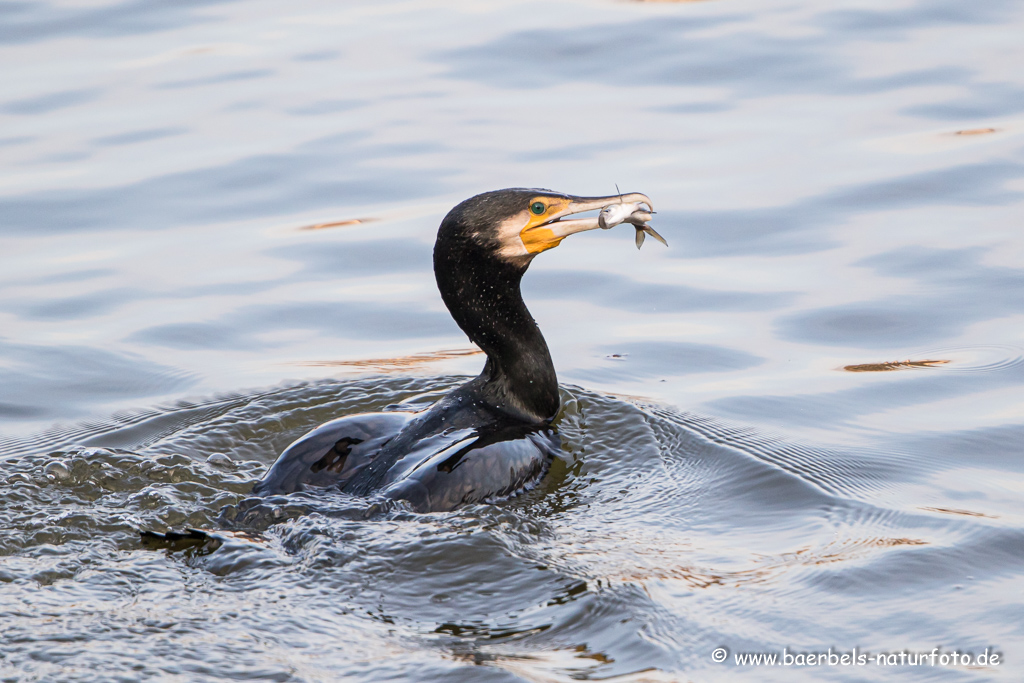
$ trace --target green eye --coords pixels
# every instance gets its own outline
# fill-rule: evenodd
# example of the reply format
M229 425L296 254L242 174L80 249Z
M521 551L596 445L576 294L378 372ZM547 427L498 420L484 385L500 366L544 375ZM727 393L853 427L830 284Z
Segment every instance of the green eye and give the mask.
M533 214L538 215L543 214L546 210L546 206L541 202L534 202L530 208Z

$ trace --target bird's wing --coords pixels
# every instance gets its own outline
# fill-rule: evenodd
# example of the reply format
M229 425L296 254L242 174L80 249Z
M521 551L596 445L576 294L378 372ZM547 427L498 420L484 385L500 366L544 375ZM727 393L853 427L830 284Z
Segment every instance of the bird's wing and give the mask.
M384 488L382 494L388 498L407 501L416 511L446 511L461 505L498 499L514 495L539 481L560 449L560 438L549 429L532 427L507 427L479 432L476 437L463 439L436 453L400 479Z
M414 413L400 412L386 412L346 416L321 425L291 444L280 456L263 478L253 489L256 495L269 495L289 493L311 487L325 488L343 484L368 463L384 444L401 431L413 417Z

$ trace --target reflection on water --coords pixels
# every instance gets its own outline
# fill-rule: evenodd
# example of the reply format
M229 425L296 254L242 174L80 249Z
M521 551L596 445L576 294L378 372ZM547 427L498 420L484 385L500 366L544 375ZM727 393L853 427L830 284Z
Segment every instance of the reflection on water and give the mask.
M996 516L988 515L979 512L947 508L931 507L923 507L922 510L958 515L963 515L971 517L984 517L997 518Z
M362 359L356 360L339 360L309 361L300 363L301 365L317 367L333 367L350 368L373 372L387 372L406 371L420 365L467 356L482 355L483 351L477 348L468 349L454 349L414 354L393 358Z
M960 130L955 132L955 135L963 136L966 135L980 135L989 134L997 132L997 129L993 128L979 128L977 129Z
M834 4L766 2L460 2L140 3L105 0L89 3L14 3L0 7L0 151L0 506L8 516L0 531L0 677L21 680L173 679L570 681L734 680L736 666L711 662L710 651L963 649L1004 651L1005 668L929 667L899 671L908 680L1016 680L1019 671L1024 413L1024 240L1024 92L1021 3L942 0ZM483 365L442 306L430 269L433 232L448 209L477 191L531 185L580 194L610 194L616 184L651 195L669 248L637 250L626 227L576 236L537 259L523 283L524 295L547 338L564 387L563 453L542 486L508 502L425 516L338 496L249 499L250 486L289 442L313 426L349 412L422 407ZM143 548L137 529L216 529L219 547ZM750 669L755 680L878 680L875 670Z
M331 228L353 226L363 224L377 220L373 218L361 218L357 219L350 219L323 223L319 223L300 227L299 230L318 230Z
M952 362L948 360L909 360L851 365L844 366L843 370L850 372L884 372L908 369L937 367Z

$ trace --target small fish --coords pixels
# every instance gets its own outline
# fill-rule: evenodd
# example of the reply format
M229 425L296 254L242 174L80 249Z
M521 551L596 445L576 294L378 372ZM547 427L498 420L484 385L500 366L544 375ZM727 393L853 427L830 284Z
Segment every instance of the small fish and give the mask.
M602 229L609 229L626 221L630 218L632 214L640 210L640 203L619 203L607 206L602 209L599 215L598 220L599 224Z
M622 223L628 223L634 226L636 230L636 243L638 250L642 245L648 233L667 247L667 241L647 224L652 218L652 212L645 208L641 208L642 203L619 203L607 206L602 209L598 218L599 226L603 229L608 229Z

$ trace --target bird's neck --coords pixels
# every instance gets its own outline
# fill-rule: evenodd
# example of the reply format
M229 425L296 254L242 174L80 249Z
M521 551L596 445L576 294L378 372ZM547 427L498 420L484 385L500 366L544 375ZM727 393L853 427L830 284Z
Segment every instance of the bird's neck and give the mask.
M502 411L525 421L542 422L552 419L558 411L560 402L555 371L545 339L522 299L520 283L527 266L512 264L473 248L435 251L435 275L443 300L458 325L488 356L482 374L472 383L486 401Z

